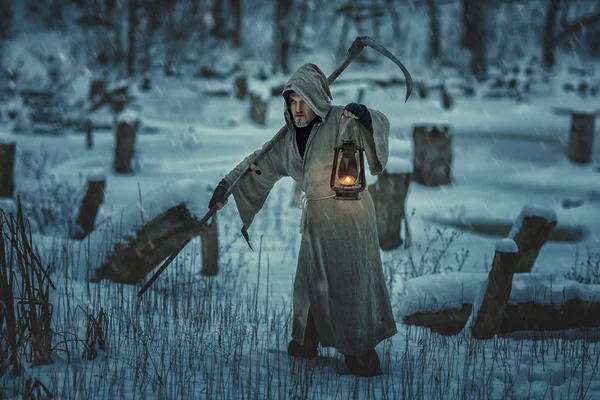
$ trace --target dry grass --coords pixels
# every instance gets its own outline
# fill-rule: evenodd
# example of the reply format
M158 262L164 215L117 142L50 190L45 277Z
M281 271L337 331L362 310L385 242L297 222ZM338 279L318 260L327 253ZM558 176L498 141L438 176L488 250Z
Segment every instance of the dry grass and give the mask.
M591 398L600 361L599 343L571 340L568 336L531 340L497 337L489 341L476 341L463 334L447 338L423 328L400 326L400 333L378 347L385 375L369 379L351 377L345 370L342 357L331 349L321 349L320 359L308 361L287 357L285 346L291 337L292 318L291 305L284 300L269 298L273 269L269 258L264 255L265 249L284 248L281 243L293 241L281 227L283 210L270 209L258 221L264 231L274 233L270 242L261 237L257 249L257 258L249 265L246 247L236 255L231 253L240 239L237 230L224 225L221 229L220 271L218 277L199 276L200 244L193 240L172 265L138 302L137 287L103 282L94 285L67 280L67 264L83 256L72 254L55 260L65 265L53 267L57 276L65 276L65 281L58 289L54 307L46 307L55 313L51 342L52 363L23 370L28 361L23 350L12 352L15 341L3 343L3 353L19 355L2 361L17 359L22 378L0 378L0 392L8 396L17 393L43 398L51 395L67 399L146 398L167 399L240 399L311 399L316 398L449 399L544 398ZM457 234L431 229L429 245L418 247L386 272L389 281L419 274L440 272L450 266L458 270L467 256L466 251L453 252L451 246ZM43 276L29 282L50 284ZM3 336L8 326L6 316L2 321ZM15 314L14 319L25 321L26 316ZM251 285L249 273L256 274ZM262 292L266 280L267 295ZM9 365L5 373L15 371ZM59 346L64 351L56 355ZM47 347L48 341L39 340Z

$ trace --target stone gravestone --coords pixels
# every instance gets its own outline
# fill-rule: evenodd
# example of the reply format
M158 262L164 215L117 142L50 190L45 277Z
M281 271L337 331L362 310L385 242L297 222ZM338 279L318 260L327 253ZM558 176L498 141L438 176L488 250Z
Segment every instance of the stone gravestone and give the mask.
M451 183L451 171L452 155L450 129L448 125L418 125L413 127L413 143L414 147L413 172L412 179L421 184L428 186L436 186L445 185Z
M377 227L380 247L384 250L392 250L404 243L407 248L410 244L410 232L406 215L406 209L405 205L411 178L411 170L410 165L405 165L401 163L394 163L391 159L385 170L380 174L376 183L369 185L368 190L372 198L376 212ZM405 238L401 238L401 231L402 221L405 225Z
M124 113L119 118L116 134L116 139L114 167L116 173L133 173L132 163L135 146L136 136L136 130L139 122L136 116L132 113Z
M595 119L600 113L600 109L592 110L560 108L555 108L554 112L559 115L570 115L571 117L567 155L568 159L574 162L584 164L590 163L592 159L592 154L594 143L595 123Z

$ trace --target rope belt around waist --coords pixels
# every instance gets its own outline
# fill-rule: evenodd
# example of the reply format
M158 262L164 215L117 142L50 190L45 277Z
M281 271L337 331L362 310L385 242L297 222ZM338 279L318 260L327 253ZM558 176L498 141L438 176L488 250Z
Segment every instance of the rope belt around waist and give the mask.
M305 230L306 217L306 213L305 209L308 202L311 201L316 201L323 200L336 197L335 196L335 194L334 194L327 196L316 198L309 198L304 194L300 197L300 201L298 205L298 208L302 210L301 218L299 226L299 234L303 234Z

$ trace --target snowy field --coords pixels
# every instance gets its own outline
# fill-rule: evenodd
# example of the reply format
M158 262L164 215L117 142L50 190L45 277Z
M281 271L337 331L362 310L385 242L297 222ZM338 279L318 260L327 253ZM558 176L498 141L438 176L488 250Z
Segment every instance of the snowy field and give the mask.
M413 246L381 253L400 332L377 347L384 374L371 379L355 378L346 372L341 355L327 348L316 362L290 359L284 351L291 335L291 292L300 241L298 230L300 210L290 205L295 183L285 178L277 184L249 232L254 252L250 250L239 233L241 225L233 200L218 216L221 273L213 279L201 276L200 241L194 239L138 303L136 296L139 287L109 283L91 284L85 282L85 263L70 255L68 270L56 269L51 277L58 289L50 295L55 306L56 330L77 332L84 337L87 321L82 309L95 316L102 306L108 317L107 350L91 361L56 351L53 364L26 369L24 377L36 377L61 398L107 399L112 398L216 398L364 399L429 398L591 399L600 397L600 348L597 342L586 342L567 335L538 341L498 337L488 341L476 341L463 334L448 338L421 328L405 326L402 321L407 305L423 293L478 286L489 270L496 243L503 237L452 228L466 224L510 226L526 203L552 208L566 239L546 242L539 255L532 272L561 277L600 252L600 146L598 121L591 165L572 164L566 157L570 117L554 114L554 107L590 107L589 103L556 93L526 103L459 96L450 112L441 109L437 94L421 100L416 94L404 105L404 86L368 87L362 102L385 113L391 121L390 173L412 163L412 125L438 123L451 125L453 156L452 185L428 188L412 182L407 200ZM93 150L85 149L85 135L69 131L55 138L2 132L1 139L16 142L18 151L47 152L56 160L48 172L80 188L88 175L106 175L105 199L96 223L121 213L148 218L183 199L199 218L206 209L211 189L239 161L271 138L283 123L281 98L271 98L265 127L250 123L248 102L202 94L216 83L189 78L179 79L156 76L150 93L135 90L137 99L133 107L142 125L137 140L137 171L132 175L113 174L114 131L95 132ZM465 273L461 280L441 275L418 278L424 292L406 291L410 260L417 260L418 275L436 271ZM45 257L61 258L68 254L66 241L39 234L33 238ZM337 85L332 88L335 104L355 102L359 92L354 85ZM368 75L368 67L352 66L343 76L346 81ZM10 397L14 383L4 378L0 385L3 395ZM565 210L563 200L584 200L581 206ZM85 246L72 242L70 252L81 255ZM17 190L30 178L17 179ZM140 224L134 216L126 224ZM96 117L112 119L108 113ZM327 74L330 62L323 62Z

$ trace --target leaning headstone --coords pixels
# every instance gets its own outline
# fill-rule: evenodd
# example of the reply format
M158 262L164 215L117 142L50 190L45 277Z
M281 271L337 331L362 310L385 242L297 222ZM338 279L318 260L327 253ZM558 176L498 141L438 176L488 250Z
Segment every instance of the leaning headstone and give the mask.
M517 244L512 239L506 238L496 243L496 250L491 269L489 273L488 278L483 285L481 293L474 301L470 322L465 325L470 328L472 337L476 339L490 339L498 333L504 316L505 310L512 288L512 281L514 273L514 268L518 252Z
M414 170L412 178L419 183L428 186L436 186L445 185L451 183L451 168L452 158L451 137L449 132L450 128L448 125L418 125L413 127L413 143L414 147L413 170Z
M557 224L557 219L556 212L552 209L528 204L523 207L520 214L513 224L508 236L516 242L519 250L514 272L517 273L530 273L541 248L546 242Z
M81 203L78 217L76 222L78 230L73 233L73 237L80 240L86 237L94 228L94 223L99 209L103 201L105 192L106 180L104 174L89 174L87 180L87 192Z
M201 238L202 254L202 275L211 276L218 274L218 260L219 252L217 223L216 218L217 214L213 214L210 224L204 226L198 230Z

